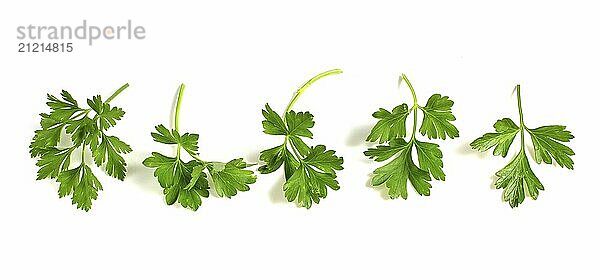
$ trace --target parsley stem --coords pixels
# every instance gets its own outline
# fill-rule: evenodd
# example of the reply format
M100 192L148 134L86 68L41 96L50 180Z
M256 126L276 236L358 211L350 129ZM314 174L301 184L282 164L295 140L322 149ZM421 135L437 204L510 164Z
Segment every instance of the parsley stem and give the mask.
M302 161L302 157L300 156L299 152L294 144L293 143L289 145L291 145L291 148L296 157L299 161ZM287 144L288 135L287 137L286 135L286 138L284 142ZM286 146L287 148L287 145Z
M182 83L179 88L178 91L177 103L176 106L174 123L176 131L179 132L179 117L180 109L182 101L183 94L185 89L185 84Z
M209 164L208 163L204 161L195 154L193 154L189 153L190 156L194 159L200 163L205 166L205 165Z
M417 122L418 118L417 113L419 105L417 100L416 93L411 83L405 74L402 74L399 83L399 85L403 79L407 84L411 92L413 100L413 107L410 109L413 110L414 119L413 124L413 129L411 139L410 141L414 141L416 133Z
M105 103L109 103L123 91L130 86L128 85L130 84L126 83L114 92L105 102Z
M292 107L298 99L304 92L306 89L318 80L329 75L340 74L343 72L341 69L333 69L321 73L315 76L310 79L299 88L295 93L293 97L290 102L286 108L283 119L284 123L285 121L285 114L290 111Z
M516 87L517 94L518 106L520 122L520 127L521 147L521 152L524 152L525 150L524 130L526 128L524 123L523 116L521 100L520 88L520 84L517 84Z
M175 129L176 132L179 133L179 117L180 109L182 101L183 93L185 89L185 84L182 83L179 88L178 91L177 102L176 106L174 123ZM177 151L177 156L178 160L180 158L181 150L181 146L182 145L178 144Z
M105 102L107 104L109 103L123 91L130 86L128 85L130 84L126 83L114 92ZM79 117L83 115L87 116L92 110L93 109L89 108L82 111L82 112L78 114L74 117L72 118L76 118ZM94 118L94 122L97 118L97 114L96 117Z
M81 144L81 164L85 164L85 144Z

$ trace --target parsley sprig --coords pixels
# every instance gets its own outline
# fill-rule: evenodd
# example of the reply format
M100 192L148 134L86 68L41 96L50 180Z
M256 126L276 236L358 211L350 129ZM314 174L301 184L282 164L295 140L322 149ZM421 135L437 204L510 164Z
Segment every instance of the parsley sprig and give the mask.
M429 196L431 186L430 182L432 177L437 180L445 180L445 174L443 170L442 153L438 144L416 140L418 111L423 111L423 118L419 132L431 139L439 139L454 138L459 136L459 131L451 122L456 119L451 110L454 103L449 97L438 94L431 95L425 106L419 106L414 88L406 76L403 73L399 80L399 86L404 80L412 93L413 104L410 108L406 103L397 106L391 111L381 108L372 116L379 120L372 129L366 140L370 142L377 142L381 144L364 152L366 156L378 162L390 160L387 164L375 170L371 182L373 186L385 185L388 189L388 196L393 199L400 197L407 199L408 195L407 186L408 180L419 195ZM410 139L406 142L406 120L412 112L413 120L412 133ZM413 162L413 147L417 150L418 166Z
M166 203L170 206L177 201L184 207L195 211L202 205L202 198L207 198L209 194L208 176L210 176L216 192L217 196L230 198L236 195L238 191L249 191L249 185L257 181L253 171L245 168L252 166L244 162L242 158L232 160L228 162L214 162L201 160L197 152L199 135L188 133L180 134L179 129L179 114L185 85L181 84L179 88L174 123L175 129L169 130L163 125L156 126L156 132L150 133L155 142L177 146L175 157L170 157L154 151L151 156L145 159L142 163L147 167L155 169L154 174L163 189ZM192 158L186 162L182 158L183 154L182 149Z
M95 165L100 166L104 165L107 174L120 180L124 180L126 173L126 163L122 155L132 151L131 147L117 137L105 133L124 116L125 112L120 108L111 106L110 102L130 85L125 84L116 91L104 102L99 94L87 100L88 108L81 108L78 103L69 92L63 90L60 98L47 94L47 104L51 109L50 113L41 113L41 129L37 130L29 146L31 158L38 158L36 165L40 167L37 176L38 180L49 178L55 179L61 184L58 191L59 197L72 196L72 203L76 204L77 208L87 211L91 209L92 201L97 199L98 191L102 190L102 185L86 162L86 147L90 149ZM72 153L77 150L81 152L79 166L70 169ZM71 141L67 144L61 138L64 130Z
M524 123L521 99L520 85L516 85L519 116L519 127L509 118L500 119L494 125L496 133L487 133L470 144L473 149L484 151L494 148L493 155L506 157L516 135L520 133L520 149L516 156L503 168L494 174L499 178L495 183L496 189L503 189L502 200L508 202L512 208L516 207L524 201L526 195L536 200L540 191L545 189L531 168L525 149L525 132L529 133L534 149L533 157L536 163L552 164L553 161L561 167L574 169L574 163L571 156L575 155L573 150L560 142L568 142L575 137L567 130L566 126L558 125L543 126L533 129L528 128Z
M343 158L336 156L334 150L327 150L323 144L310 147L304 142L303 137L312 139L313 135L309 129L314 126L313 115L308 112L296 112L291 109L295 103L308 87L321 78L331 75L343 73L338 69L334 69L319 74L309 80L296 91L283 114L279 116L267 103L262 113L264 117L263 126L265 134L285 136L282 144L267 150L263 150L260 155L260 160L266 164L259 167L259 171L264 174L271 173L278 170L283 164L286 181L283 186L286 199L290 202L297 201L298 205L307 209L327 196L327 187L336 190L340 189L336 176L336 171L342 170Z

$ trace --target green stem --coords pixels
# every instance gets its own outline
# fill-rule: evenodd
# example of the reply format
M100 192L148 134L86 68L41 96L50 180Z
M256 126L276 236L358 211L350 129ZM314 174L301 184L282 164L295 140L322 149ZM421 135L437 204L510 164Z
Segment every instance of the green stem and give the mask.
M200 163L204 166L208 165L206 164L208 163L204 161L195 154L190 154L191 157Z
M183 94L185 89L185 84L182 83L179 88L178 91L177 103L176 106L174 123L176 131L179 132L179 117L180 109L182 101Z
M295 93L293 97L287 106L282 116L283 122L286 123L286 115L292 108L295 103L299 98L305 91L310 86L317 81L322 78L331 75L344 73L341 69L333 69L321 73L315 76L310 79L299 88ZM298 151L297 151L292 144L292 151L296 156L299 162L301 157ZM286 134L283 145L287 147L288 140L288 136Z
M182 101L183 93L185 89L185 84L182 83L179 88L178 91L177 102L176 106L174 123L175 129L176 132L179 133L179 121L180 109ZM178 160L180 158L181 150L181 146L182 145L178 144L177 151L177 156Z
M290 111L292 107L298 99L304 92L305 90L318 80L329 75L340 74L343 72L341 69L331 69L333 70L326 71L315 76L309 80L298 89L295 93L289 104L287 106L283 116L283 120L285 123L285 114Z
M412 133L411 138L411 142L415 140L416 131L417 123L418 116L417 115L419 105L418 104L416 93L411 83L405 74L402 74L401 79L402 80L404 80L407 84L411 92L413 100L413 107L410 109L413 110L413 114L414 116Z
M523 118L522 106L521 101L520 86L518 83L516 86L518 105L520 123L520 127L521 147L521 152L525 152L525 147L524 130L526 129Z
M105 103L109 103L123 91L130 86L128 85L130 84L126 83L114 92L105 102Z
M108 104L109 103L115 98L123 91L130 86L128 85L130 84L126 83L114 92L104 103ZM87 116L92 109L90 108L84 110L83 111L74 117L75 118L76 118L83 115ZM96 117L94 118L94 122L97 118L97 114Z
M81 150L82 148L81 153L82 151L81 156L81 164L85 164L85 145L83 142L81 145Z

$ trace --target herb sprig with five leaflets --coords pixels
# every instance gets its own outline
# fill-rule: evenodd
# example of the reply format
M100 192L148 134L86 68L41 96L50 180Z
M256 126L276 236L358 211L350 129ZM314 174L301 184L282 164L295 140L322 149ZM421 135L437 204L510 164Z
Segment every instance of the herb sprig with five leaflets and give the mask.
M228 162L211 162L202 160L198 155L198 142L199 134L179 133L179 114L185 85L181 84L179 88L174 123L175 129L169 130L163 125L156 126L156 132L151 133L155 142L171 145L177 145L176 157L166 156L157 152L153 152L151 157L146 158L143 163L146 167L155 168L154 175L163 189L166 203L170 206L177 201L184 207L196 211L202 203L202 199L209 196L209 188L207 173L212 180L216 193L220 197L230 198L236 195L238 191L249 191L249 185L257 180L252 170L245 169L251 165L244 162L241 158L232 160ZM192 158L186 163L182 158L183 154L182 149Z
M123 181L126 174L126 162L121 155L132 151L131 147L117 137L106 134L107 130L116 125L117 121L121 120L125 113L121 108L111 106L110 102L130 85L125 84L114 93L104 102L99 94L87 100L88 108L81 108L76 100L64 89L61 94L62 99L49 94L47 104L51 109L51 113L41 113L41 129L36 131L30 145L30 153L32 158L38 158L36 165L40 167L37 177L38 180L49 178L55 179L61 184L58 191L59 197L72 196L72 203L76 204L77 208L87 211L91 209L92 201L97 199L98 191L102 190L101 184L87 164L85 159L87 146L91 151L94 162L98 167L104 165L105 170L111 176ZM71 162L71 156L76 149L82 153L79 166L69 169ZM71 140L70 145L64 146L60 139L64 130ZM91 118L90 113L95 114Z
M343 158L336 156L334 150L327 150L323 144L310 147L304 142L303 137L312 139L313 135L309 129L314 126L313 115L308 112L296 112L290 109L307 88L316 81L326 76L343 73L341 69L334 69L322 73L312 78L297 90L281 117L267 104L262 112L264 119L262 123L265 134L285 136L282 144L270 149L264 150L260 153L260 158L265 164L260 167L259 171L264 174L271 173L277 170L283 165L286 181L283 186L286 199L290 202L297 201L298 205L309 209L313 203L318 203L327 196L327 187L336 190L340 189L336 176L336 171L342 170Z
M535 200L539 196L539 191L544 190L543 185L533 172L525 151L525 130L529 134L534 147L533 157L536 163L552 164L553 161L561 167L574 169L574 163L570 156L575 155L574 151L560 142L568 142L575 137L564 126L558 125L542 126L531 130L524 124L520 90L520 85L516 85L519 116L519 127L509 118L500 119L494 125L496 133L487 133L470 144L472 148L481 151L485 151L494 147L493 155L506 157L516 135L520 133L520 149L516 156L503 168L495 174L498 179L495 184L497 189L504 189L502 197L512 208L516 207L524 201L526 194Z
M435 94L430 97L425 106L420 106L417 101L415 90L406 75L402 74L399 80L399 85L404 81L408 86L413 96L413 104L410 108L406 103L397 106L391 111L381 108L372 115L379 120L372 129L366 140L370 142L377 142L384 145L379 145L374 148L369 148L364 154L379 163L394 158L383 166L376 169L371 182L373 186L385 185L388 189L388 196L393 199L400 197L406 200L408 196L407 185L408 180L419 195L429 196L431 186L430 182L432 177L437 180L445 180L445 174L443 170L442 153L437 144L429 142L420 141L416 139L418 110L423 111L423 118L419 132L431 139L436 139L440 138L444 140L448 137L452 139L459 136L459 130L450 122L456 120L451 110L454 103L449 97ZM408 141L405 140L406 134L406 120L411 113L413 113L412 135ZM413 147L416 148L419 166L413 162Z

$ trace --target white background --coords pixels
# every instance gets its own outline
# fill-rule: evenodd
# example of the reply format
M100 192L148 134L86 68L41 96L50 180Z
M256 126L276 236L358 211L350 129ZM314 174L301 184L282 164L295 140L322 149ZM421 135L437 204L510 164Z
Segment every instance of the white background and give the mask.
M547 277L598 278L598 218L600 189L592 172L597 172L596 121L599 65L598 8L593 1L570 1L559 4L552 1L498 1L497 5L480 1L370 1L366 4L307 0L289 4L282 1L220 1L216 4L169 1L158 4L111 1L88 3L81 1L5 1L0 9L0 74L2 93L2 190L0 194L0 278L204 277L297 278L317 277L492 278ZM283 201L282 172L259 176L252 189L229 200L210 197L197 212L164 204L161 188L141 161L153 151L173 151L153 141L149 134L160 122L168 125L177 86L184 81L187 86L181 117L182 130L200 134L200 155L210 160L226 160L237 157L257 162L259 151L277 145L282 139L262 134L261 109L267 101L278 111L283 110L295 89L311 76L339 66L345 73L320 80L303 95L294 109L312 111L316 120L314 144L325 144L345 158L344 170L339 173L340 189L308 211ZM110 178L95 169L105 188L89 213L76 209L68 198L58 199L56 182L35 180L35 160L29 158L27 147L39 120L36 114L47 111L44 94L68 90L81 102L97 93L107 96L126 81L132 85L112 103L125 109L125 118L111 131L133 146L134 152L126 156L129 172L124 183ZM432 93L448 94L454 101L460 138L438 142L444 153L446 182L433 181L432 196L420 197L410 190L408 200L389 200L379 191L368 186L369 173L378 166L364 157L366 135L375 121L370 115L380 107L390 108L411 100L407 87L397 88L397 76L405 72L411 80L423 105ZM492 189L493 174L510 160L470 151L468 143L489 130L498 118L517 116L516 96L511 94L514 84L521 83L526 124L531 127L554 124L566 124L576 137L569 145L576 151L574 172L554 166L533 164L533 169L546 188L535 202L528 198L517 210L501 202L501 191ZM78 41L72 54L17 53L17 25L79 25L85 19L92 25L123 25L129 19L147 29L147 39L140 41L97 41L92 47Z

